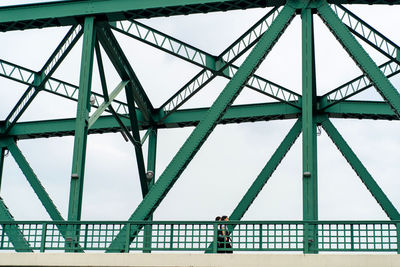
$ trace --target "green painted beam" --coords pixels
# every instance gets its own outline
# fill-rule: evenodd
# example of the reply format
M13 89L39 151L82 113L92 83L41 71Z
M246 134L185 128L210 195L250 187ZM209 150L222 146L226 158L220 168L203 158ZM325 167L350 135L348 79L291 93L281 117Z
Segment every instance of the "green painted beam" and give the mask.
M164 33L137 21L133 20L129 20L125 21L117 21L114 27L110 22L110 28L118 32L128 36L165 52L187 61L200 67L204 67L212 71L216 71L216 65L217 57L212 55L211 54Z
M301 112L298 109L283 103L269 103L265 104L260 104L240 105L232 106L224 115L219 124L245 123L275 120L283 120L294 119L300 116ZM361 119L386 120L400 120L385 102L379 101L344 101L326 109L324 114L326 114L331 118L340 118L344 119L348 118ZM19 139L50 138L53 137L74 136L75 119L61 119L54 120L17 123L14 128L10 131L9 136ZM197 125L209 108L178 110L164 121L157 124L157 128L161 129L168 128L172 128L192 127ZM116 122L113 116L102 116L96 122L89 131L88 134L109 133L118 133L121 129L120 124ZM144 130L149 129L149 125L140 121L141 113L137 110L137 114L139 122L139 129ZM128 118L122 117L121 121L123 125L130 129Z
M303 220L318 220L318 188L317 183L318 179L317 164L317 137L316 130L317 126L316 115L316 88L315 65L314 40L313 16L311 8L305 8L301 10L302 28L302 123L303 141L302 151L303 172L302 176L303 188ZM304 253L318 253L318 244L317 231L316 227L312 225L305 226L304 249Z
M147 130L141 139L141 141L140 141L142 145L145 143L148 137L153 129L154 128L148 128Z
M255 0L251 1L247 0L171 0L167 1L155 0L115 0L111 1L103 0L84 0L78 1L70 0L47 3L33 4L0 8L0 31L6 31L69 25L74 24L78 21L82 20L82 16L91 16L98 15L112 21L122 20L134 18L145 18L192 14L245 9L284 5L286 1L278 0ZM400 4L400 0L329 0L328 3L339 4L370 4L396 5Z
M12 244L16 252L33 252L33 251L29 243L27 242L18 226L19 225L2 225L1 229L2 230L0 231L5 233ZM5 204L2 198L0 196L0 220L3 221L14 222L14 218L13 217L10 213L8 208Z
M62 119L43 121L29 122L25 122L17 123L11 131L10 130L9 136L15 137L19 139L44 138L55 137L70 136L74 136L76 120L75 118L70 118L68 119ZM106 115L99 118L89 131L88 133L94 134L95 133L105 133L120 132L120 126L115 120L112 115ZM121 118L125 125L129 124L128 118Z
M150 181L148 178L148 187L150 188L154 185L156 172L156 163L157 141L157 129L152 129L151 127L149 134L148 148L147 169L147 174L152 173L153 177ZM152 226L147 224L144 228L144 248L143 252L146 253L151 253L151 250L147 248L151 248L152 238ZM151 221L153 220L153 215L151 215L148 220Z
M245 0L170 0L166 1L156 0L115 0L111 1L105 0L86 0L76 1L70 0L50 3L24 5L0 8L0 31L5 31L70 25L81 21L83 16L97 16L106 17L109 21L113 21L140 18L160 17L178 15L186 15L191 14L233 10L260 7L283 5L285 2L281 0L268 1L262 0L255 0L251 1Z
M317 8L320 16L343 46L363 71L375 85L378 91L381 95L388 103L396 114L400 117L400 95L399 93L385 76L375 63L352 35L348 29L332 10L326 3Z
M95 52L97 63L100 80L102 90L104 98L104 102L109 102L110 98L109 98L107 85L103 62L102 55L100 48L100 45L97 39L95 42Z
M146 177L146 172L143 153L142 148L141 140L139 130L139 124L137 119L134 98L134 85L130 83L125 88L127 103L128 101L129 114L130 122L132 137L133 137L136 159L138 170L142 194L143 197L145 197L149 190Z
M152 121L152 114L154 109L146 93L141 84L124 53L117 40L107 24L101 24L103 25L96 28L97 36L103 48L107 54L114 67L123 81L130 81L131 84L127 86L132 92L132 101L134 100L139 109L141 110L143 115L147 121ZM126 99L129 101L131 99ZM129 109L129 103L128 106Z
M284 103L267 103L263 104L237 105L230 107L218 123L223 124L240 123L275 120L283 120L296 118L301 114L298 109ZM53 137L70 136L74 136L74 130L76 119L62 119L54 120L17 123L14 128L10 131L9 136L21 139L46 138ZM194 109L179 110L175 112L164 121L155 123L156 128L164 129L165 128L174 128L191 127L196 126L206 113L209 108L200 108ZM89 134L104 133L113 133L121 131L121 126L113 117L108 115L99 118L88 132ZM149 129L150 125L144 122L140 111L136 110L140 130L144 130ZM130 130L129 118L121 117L121 123Z
M400 220L400 215L395 207L388 198L362 163L334 126L329 119L322 120L322 125L325 130L339 150L343 155L360 178L361 180L376 200L383 210L391 220Z
M87 140L88 124L90 109L90 99L94 51L95 35L94 17L86 17L84 25L84 33L81 59L80 80L75 130L74 146L73 155L71 176L70 191L68 214L68 220L80 220L82 203L83 187L85 168L86 148Z
M169 191L201 146L205 141L229 107L236 98L247 81L250 75L255 72L258 67L289 24L295 14L295 10L289 6L285 6L284 8L247 57L235 75L226 86L197 126L188 138L162 174L138 207L130 217L130 220L147 220ZM126 228L123 228L107 249L108 252L119 252L128 239L132 239L132 236L127 237ZM139 229L136 227L131 234L133 235Z
M203 69L192 78L175 93L166 101L162 104L160 108L162 112L162 119L164 119L174 112L203 88L215 78L218 76L214 73L206 69Z
M31 85L33 86L35 81L39 79L38 74L39 73L35 71L30 69L10 62L2 59L0 59L0 76L29 86Z
M153 127L150 131L148 143L148 148L147 167L147 172L152 172L153 174L153 179L149 182L149 186L153 185L155 180L156 162L157 142L157 129L153 129Z
M340 118L345 119L349 118L356 119L361 119L384 120L400 120L397 116L389 106L385 102L365 101L344 101L330 107L325 110L326 114L331 118Z
M297 118L301 113L295 108L283 103L270 103L266 104L260 104L240 105L232 106L223 117L219 123L220 124L243 123L274 120L284 120ZM344 101L326 109L326 114L331 118L349 118L362 119L385 120L398 120L398 118L385 102L365 101ZM17 123L14 128L10 131L9 136L19 139L50 138L51 137L74 136L75 119L59 119L54 120ZM179 110L172 115L164 122L157 124L157 128L174 128L191 127L196 126L207 111L207 107L206 108L193 109ZM107 133L115 133L120 131L120 126L112 116L102 116L96 122L89 131L88 134ZM148 129L149 125L140 121L141 113L137 111L140 130ZM129 120L124 117L120 119L124 125L129 129Z

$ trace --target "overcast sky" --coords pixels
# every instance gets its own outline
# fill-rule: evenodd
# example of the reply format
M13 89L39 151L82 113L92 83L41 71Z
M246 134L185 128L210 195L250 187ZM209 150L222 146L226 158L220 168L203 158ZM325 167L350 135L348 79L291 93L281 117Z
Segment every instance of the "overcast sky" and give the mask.
M211 220L217 215L230 214L273 153L295 121L290 120L224 125L218 126L213 132L155 212L155 220ZM142 199L133 146L117 134L90 135L88 140L82 220L127 220ZM326 134L322 132L318 139L318 164L319 216L321 220L370 219L388 219L376 202ZM396 207L400 209L400 166L398 162L400 154L400 122L356 120L332 120L336 126ZM146 24L213 54L217 55L271 9L268 8L140 20ZM158 107L200 70L198 67L125 36L115 33L131 64L154 106ZM301 135L243 218L254 220L300 220L302 216ZM73 145L73 137L53 138L18 141L18 145L63 216L67 217ZM68 30L68 27L0 33L0 58L35 70L39 70ZM318 94L322 95L362 73L319 18L315 15L316 64ZM301 94L301 18L297 16L259 68L256 73ZM5 160L1 195L17 220L29 220L50 219L10 154ZM42 91L19 121L43 120L75 117L77 103ZM400 35L398 30L400 6L349 6L347 7L399 45ZM194 128L177 129L159 130L158 141L156 177L160 175ZM4 120L27 87L4 78L0 78L1 94L0 118ZM81 39L53 76L78 85L81 48ZM227 83L225 78L217 78L181 108L209 107ZM269 98L245 88L234 104L272 102ZM121 81L103 52L109 91ZM382 100L374 89L370 89L353 99ZM92 91L101 92L97 66L95 61ZM371 49L366 48L379 65L385 59ZM28 1L2 1L2 5L28 3ZM399 90L400 80L396 77L390 80ZM147 157L147 141L144 146L145 160ZM118 97L124 101L123 93Z

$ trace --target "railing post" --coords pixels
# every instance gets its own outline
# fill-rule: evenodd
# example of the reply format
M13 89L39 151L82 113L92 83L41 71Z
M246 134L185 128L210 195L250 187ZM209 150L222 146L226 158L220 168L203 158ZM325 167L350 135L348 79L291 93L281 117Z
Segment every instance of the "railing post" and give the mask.
M215 222L213 224L213 240L212 253L217 253L218 235L218 224L219 223Z
M259 250L262 250L262 224L259 224Z
M127 226L126 236L127 234L126 239L125 248L124 252L127 253L129 253L131 240L130 240L131 224L129 223L127 223L126 228Z
M400 254L400 222L398 222L396 223L397 237L397 254Z
M143 241L144 239L143 253L151 253L152 237L152 224L145 224L143 228L144 230L144 234ZM151 222L149 219L147 222Z
M350 225L351 235L351 251L354 251L354 225L352 224Z
M42 225L42 229L41 242L40 252L45 252L46 236L47 227L47 223L43 223Z
M174 224L171 224L170 233L170 248L172 251L173 247L173 232ZM157 233L158 235L158 230Z
M75 248L77 247L78 233L77 225L73 223L66 225L67 232L65 240L65 251L68 252L77 252L77 250Z
M151 225L144 225L144 246L143 253L151 253L150 246L151 248L151 243L152 235L151 237L152 230Z
M87 248L87 244L88 230L88 224L86 224L85 227L85 232L84 241L83 248L86 249Z
M309 246L308 242L309 238L309 223L305 222L304 221L303 228L303 250L304 254L307 254L309 251Z

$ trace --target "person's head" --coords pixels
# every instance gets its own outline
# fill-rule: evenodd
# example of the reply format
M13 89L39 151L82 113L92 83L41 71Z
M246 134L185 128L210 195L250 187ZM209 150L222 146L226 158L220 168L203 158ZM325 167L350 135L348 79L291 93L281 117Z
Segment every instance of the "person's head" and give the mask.
M219 216L218 215L215 219L215 221L221 221L221 217Z
M221 217L221 221L228 221L229 220L228 216L225 216L225 215Z

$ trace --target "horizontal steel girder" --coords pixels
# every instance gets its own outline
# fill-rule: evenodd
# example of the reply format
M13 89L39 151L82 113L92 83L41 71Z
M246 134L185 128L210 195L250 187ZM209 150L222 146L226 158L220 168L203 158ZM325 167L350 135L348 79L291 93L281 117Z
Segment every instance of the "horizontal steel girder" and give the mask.
M283 5L286 1L278 0L271 1L261 0L176 0L171 1L153 0L116 0L110 1L98 0L71 1L62 1L55 3L48 3L25 5L0 8L0 31L5 31L70 25L82 21L82 16L98 15L102 17L106 17L109 21L114 21L130 19L170 16L233 10L260 7Z
M347 118L362 119L385 120L400 120L397 116L393 111L387 104L386 102L380 101L344 101L330 107L325 110L326 114L331 118L341 118L345 119Z
M277 120L293 119L298 117L302 114L298 109L284 103L269 103L265 104L257 104L232 106L222 118L219 124L225 124ZM331 118L349 118L362 119L385 120L398 120L395 114L385 102L361 101L344 101L326 109L324 114ZM75 119L64 119L43 121L25 122L17 123L8 135L20 139L27 139L72 136L74 132ZM157 128L179 128L196 126L209 108L178 110L161 123L156 124ZM122 129L112 115L100 117L89 131L89 134L108 133L118 132ZM143 122L141 113L137 109L137 114L140 130L148 129L149 125ZM120 117L126 128L130 129L128 118Z
M242 105L232 106L224 115L219 124L225 124L249 122L263 121L283 119L291 119L296 118L300 115L300 111L296 108L284 103L270 103L266 104L262 104ZM70 136L74 135L75 119L65 119L17 123L10 132L9 135L21 139L25 139ZM157 128L176 128L196 126L209 108L200 108L196 109L179 110L175 112L160 124L156 124ZM121 130L120 126L113 116L109 115L100 117L90 129L88 134L118 132ZM140 111L136 110L140 130L148 129L151 126L144 122ZM122 122L130 130L129 118L121 117Z
M177 15L182 15L244 9L284 5L286 1L280 0L193 0L175 0L171 1L153 0L115 0L111 1L99 0L86 0L76 1L71 0L51 3L31 4L0 8L0 31L6 31L48 27L72 25L82 21L82 16L97 15L105 17L110 21L114 21L141 18L161 17ZM396 5L400 4L400 0L329 0L328 3L335 4L381 4Z

